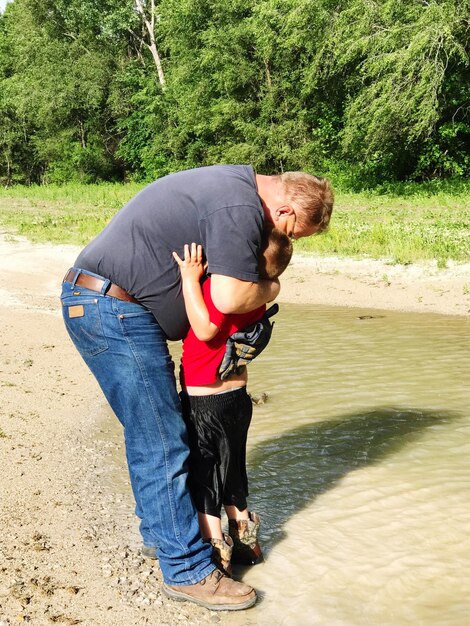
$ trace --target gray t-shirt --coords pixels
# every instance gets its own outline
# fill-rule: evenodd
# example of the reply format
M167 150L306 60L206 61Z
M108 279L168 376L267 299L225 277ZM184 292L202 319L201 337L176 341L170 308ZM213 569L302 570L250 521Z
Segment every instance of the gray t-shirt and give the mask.
M255 175L251 166L239 165L221 165L198 168L168 175L147 186L119 211L98 236L84 248L75 263L75 267L87 270L107 278L127 291L152 312L170 340L183 339L189 328L182 293L179 267L171 255L174 250L182 257L184 244L202 243L209 264L208 272L258 283L258 258L264 215L257 191Z

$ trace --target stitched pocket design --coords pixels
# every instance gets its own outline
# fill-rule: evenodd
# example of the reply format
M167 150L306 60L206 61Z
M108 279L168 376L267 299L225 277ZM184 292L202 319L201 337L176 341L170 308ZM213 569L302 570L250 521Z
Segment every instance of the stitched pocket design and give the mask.
M74 302L72 298L63 299L63 317L68 332L75 345L82 356L93 356L108 349L108 343L104 335L99 307L98 299L80 300Z

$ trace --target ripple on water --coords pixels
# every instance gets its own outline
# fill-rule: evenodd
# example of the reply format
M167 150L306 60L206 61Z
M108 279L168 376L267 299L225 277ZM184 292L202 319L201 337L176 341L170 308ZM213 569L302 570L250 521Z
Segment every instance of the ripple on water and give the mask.
M282 304L270 347L250 368L249 390L255 395L267 392L268 402L255 407L249 443L250 506L262 515L262 540L267 556L266 562L244 573L244 579L261 590L262 601L252 610L223 617L226 624L365 626L467 626L470 609L470 447L469 322L467 318L384 312L372 319L356 319L371 312Z

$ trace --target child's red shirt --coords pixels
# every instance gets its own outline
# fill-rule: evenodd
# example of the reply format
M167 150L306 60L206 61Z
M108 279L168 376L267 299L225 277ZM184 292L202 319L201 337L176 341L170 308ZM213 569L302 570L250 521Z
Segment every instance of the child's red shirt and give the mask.
M188 386L204 386L216 382L218 378L218 370L225 354L226 342L229 336L235 332L243 329L260 319L266 309L265 305L247 313L241 314L224 314L215 307L210 294L210 277L204 281L202 288L204 300L208 310L210 321L219 327L220 331L212 340L205 342L198 339L191 327L183 343L183 348L181 364L182 383Z

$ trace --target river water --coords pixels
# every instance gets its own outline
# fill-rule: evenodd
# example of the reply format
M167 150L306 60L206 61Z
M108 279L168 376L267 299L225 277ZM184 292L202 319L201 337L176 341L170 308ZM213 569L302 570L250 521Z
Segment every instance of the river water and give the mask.
M470 624L470 322L469 318L293 305L283 305L276 321L271 345L251 368L248 389L255 398L267 393L267 403L255 406L249 444L250 506L263 517L261 540L267 557L265 563L246 570L242 577L261 592L261 603L243 615L234 613L223 620L225 624L318 625L333 626L385 625L462 626Z
M261 599L252 610L221 614L222 625L420 626L467 626L470 622L470 318L284 304L275 318L273 337L267 350L250 366L248 389L255 399L267 394L266 402L255 406L248 447L248 469L250 484L250 507L262 517L261 542L266 558L264 563L235 574L256 587ZM178 359L178 346L173 343L172 351Z

